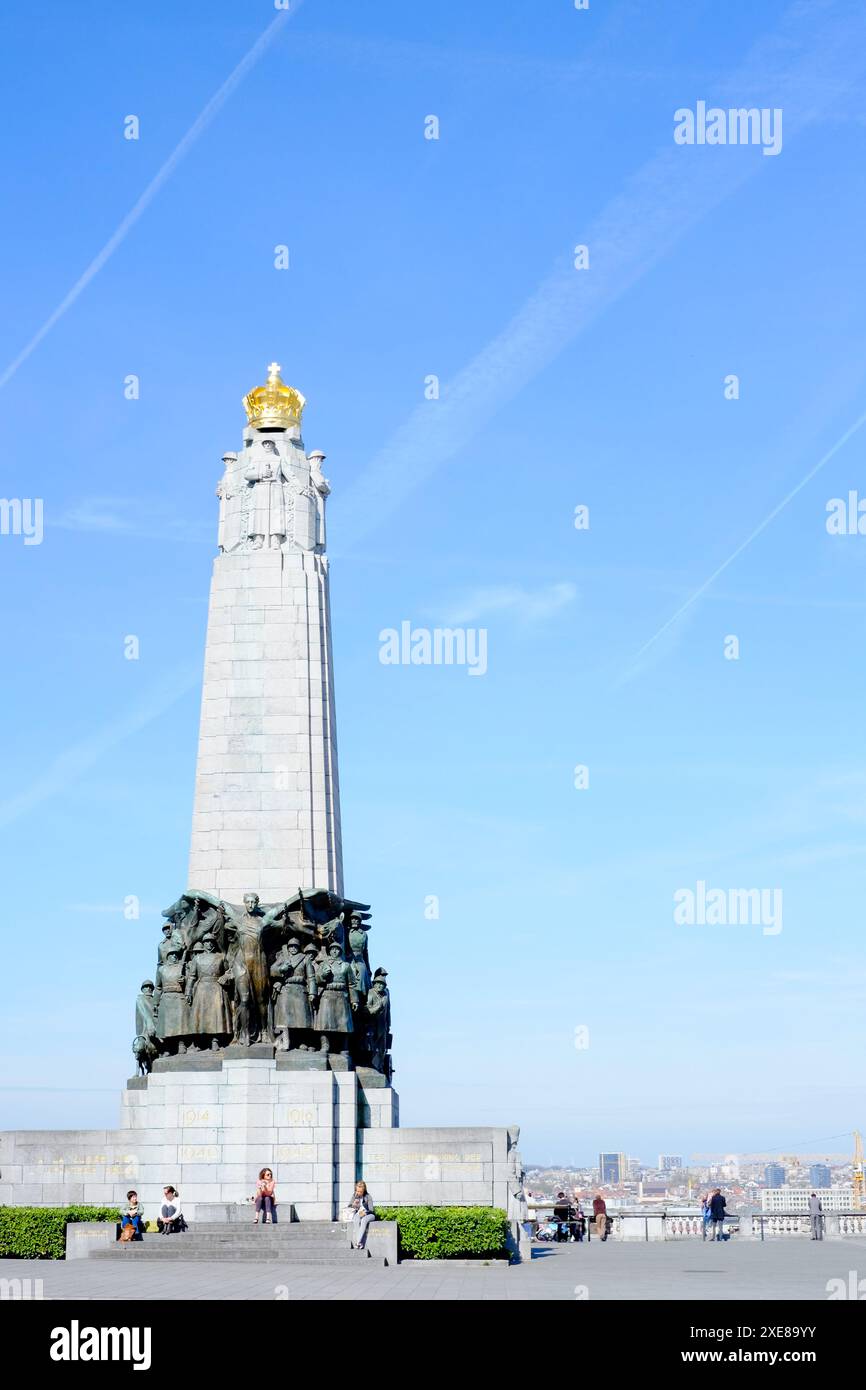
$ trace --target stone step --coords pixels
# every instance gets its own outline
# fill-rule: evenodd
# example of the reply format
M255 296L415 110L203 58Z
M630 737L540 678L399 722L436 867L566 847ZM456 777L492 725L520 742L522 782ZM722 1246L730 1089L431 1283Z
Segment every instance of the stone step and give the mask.
M210 1233L201 1234L195 1233L165 1237L157 1235L145 1235L144 1240L129 1242L135 1249L147 1245L164 1247L193 1244L211 1247L227 1245L247 1244L260 1248L283 1247L292 1248L311 1247L328 1249L335 1248L348 1248L348 1240L331 1237L311 1236L265 1236L253 1232L228 1235Z
M290 1222L255 1226L250 1218L249 1222L193 1222L188 1231L167 1236L149 1232L142 1241L114 1245L92 1252L91 1258L128 1258L147 1261L273 1262L278 1261L293 1265L353 1265L371 1263L369 1251L353 1251L348 1247L346 1230L341 1223L330 1221L308 1222ZM378 1258L371 1262L375 1266L382 1263Z
M255 1225L251 1219L247 1222L205 1222L195 1221L189 1223L190 1231L180 1234L220 1233L255 1232L263 1235L310 1234L332 1237L337 1236L345 1231L341 1223L327 1222L280 1222L275 1225L270 1223Z
M185 1240L180 1243L183 1250L208 1250L215 1260L236 1250L247 1250L253 1255L273 1250L284 1259L293 1259L297 1255L327 1255L337 1251L349 1250L349 1245L314 1240L292 1241L229 1240L221 1241L193 1241ZM136 1250L146 1247L153 1251L153 1241L142 1241L142 1245L136 1244ZM161 1242L159 1248L164 1248Z
M353 1251L347 1247L290 1249L275 1245L260 1247L242 1245L217 1248L199 1245L191 1241L165 1241L158 1245L145 1243L118 1244L90 1252L90 1259L131 1259L141 1262L215 1261L257 1263L262 1262L294 1265L352 1265L377 1266L383 1261L371 1259L368 1251Z

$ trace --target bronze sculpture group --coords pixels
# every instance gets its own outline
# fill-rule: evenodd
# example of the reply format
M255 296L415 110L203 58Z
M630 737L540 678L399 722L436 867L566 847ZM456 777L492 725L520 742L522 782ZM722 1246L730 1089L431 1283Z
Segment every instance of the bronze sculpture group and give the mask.
M366 905L346 900L329 891L299 892L293 898L271 906L262 906L255 892L246 894L241 908L201 891L190 891L165 910L155 981L145 980L136 1004L136 1036L132 1047L141 1075L149 1073L157 1057L263 1044L273 1046L277 1053L314 1053L341 1057L344 1065L369 1066L391 1080L390 1000L384 968L371 973L368 950L369 912Z

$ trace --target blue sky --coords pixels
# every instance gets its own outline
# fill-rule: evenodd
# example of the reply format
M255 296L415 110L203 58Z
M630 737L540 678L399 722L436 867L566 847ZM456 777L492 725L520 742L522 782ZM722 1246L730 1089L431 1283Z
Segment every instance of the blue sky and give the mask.
M305 445L326 451L346 890L374 904L373 957L390 968L404 1124L522 1124L526 1160L590 1162L602 1148L653 1158L659 1152L845 1149L831 1138L861 1125L866 738L862 716L866 537L827 535L826 502L863 486L866 428L852 434L740 554L737 549L857 422L866 405L863 270L865 16L857 3L670 3L663 16L641 3L417 5L308 0L279 26L164 178L158 175L198 116L277 15L272 5L219 0L206 6L88 4L85 16L53 0L7 4L0 19L6 210L0 356L4 496L44 499L44 543L0 536L4 623L2 832L6 998L0 1014L0 1128L113 1126L130 1059L134 993L153 965L160 910L184 888L219 456L241 440L241 399L274 356L307 399ZM381 665L378 632L407 620L429 627L453 620L488 629L489 671ZM674 145L674 111L698 103L783 108L783 150ZM674 924L673 894L702 880L719 889L781 888L784 928ZM28 347L155 178L158 183L109 256L30 352ZM274 245L290 246L290 271L274 270ZM576 244L590 245L590 270L572 268ZM126 115L140 116L140 140L122 138ZM141 377L140 400L123 398L127 374ZM590 506L590 529L574 530L576 505ZM127 895L141 898L140 920L123 918ZM140 660L124 660L126 635L140 638ZM423 398L430 373L443 383L439 401ZM440 139L423 139L427 115L439 116ZM724 399L728 374L740 376L740 399ZM589 789L574 789L575 765L589 767ZM726 636L739 638L739 660L724 658Z

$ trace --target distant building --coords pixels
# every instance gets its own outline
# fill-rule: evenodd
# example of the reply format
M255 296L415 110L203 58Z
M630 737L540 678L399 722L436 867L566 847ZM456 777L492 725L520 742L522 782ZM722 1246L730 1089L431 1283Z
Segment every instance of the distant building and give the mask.
M767 1189L775 1189L784 1187L786 1179L786 1173L784 1168L778 1164L769 1164L765 1167L764 1176L764 1184Z
M616 1185L628 1180L628 1160L626 1155L621 1153L600 1153L599 1158L599 1177L602 1185Z
M811 1166L809 1170L809 1181L812 1189L829 1189L831 1186L831 1170L828 1164L816 1163Z
M782 1188L766 1189L761 1192L761 1211L769 1213L792 1212L807 1212L811 1189L783 1187ZM821 1190L821 1201L824 1212L841 1211L851 1211L853 1207L853 1191L851 1187L845 1188L837 1187Z
M670 1171L681 1170L684 1166L682 1156L668 1155L660 1154L658 1160L658 1169L662 1171Z

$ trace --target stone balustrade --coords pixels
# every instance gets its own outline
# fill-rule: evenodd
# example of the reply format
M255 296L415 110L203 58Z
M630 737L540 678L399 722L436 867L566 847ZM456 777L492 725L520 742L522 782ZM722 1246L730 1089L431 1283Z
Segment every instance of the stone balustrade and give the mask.
M653 1208L646 1211L620 1211L608 1207L610 1238L630 1242L693 1240L709 1239L710 1227L705 1233L702 1213L671 1211ZM750 1211L727 1212L724 1229L726 1235L735 1237L739 1242L812 1237L809 1214L800 1212L774 1212ZM827 1212L823 1214L823 1238L829 1240L863 1237L866 1233L866 1212ZM532 1203L531 1214L537 1221L552 1218L554 1203ZM592 1220L590 1211L586 1213L588 1223ZM589 1237L596 1238L591 1228Z

